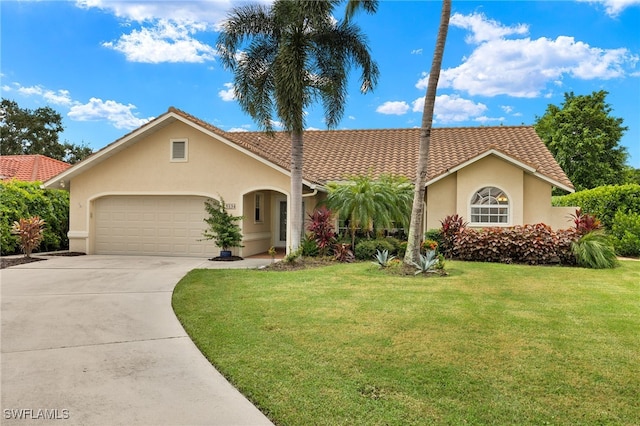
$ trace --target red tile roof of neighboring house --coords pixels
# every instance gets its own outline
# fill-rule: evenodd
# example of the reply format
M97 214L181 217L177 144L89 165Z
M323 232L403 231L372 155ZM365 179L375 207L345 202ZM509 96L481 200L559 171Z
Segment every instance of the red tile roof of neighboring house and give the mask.
M407 128L403 129L386 129L305 131L303 136L304 178L319 183L344 179L346 175L372 174L376 176L385 173L402 175L411 179L415 177L421 128ZM498 126L488 127L432 128L427 181L436 179L451 170L492 150L500 153L534 169L538 173L569 188L574 186L531 126ZM262 132L226 132L172 106L169 110L215 133L288 170L290 166L290 135L285 132L276 132L272 137Z
M23 181L39 181L43 182L48 180L69 168L70 164L42 155L9 155L5 156L0 156L0 179L3 180L15 179Z

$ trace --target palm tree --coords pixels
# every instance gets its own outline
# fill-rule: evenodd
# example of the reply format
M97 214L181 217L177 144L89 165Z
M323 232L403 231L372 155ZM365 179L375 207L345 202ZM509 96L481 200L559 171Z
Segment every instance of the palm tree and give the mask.
M409 229L408 242L404 262L410 264L419 260L420 252L420 243L422 235L422 221L426 181L427 183L430 142L436 93L441 67L450 18L451 6L451 0L443 0L440 22L425 98L421 127L418 163L414 191L413 204Z
M451 0L443 0L440 22L429 78L422 118L418 161L414 192L413 204L409 229L408 242L404 262L410 264L419 260L424 197L428 171L428 163L430 147L430 138L432 126L435 99L449 23L451 7ZM378 0L348 0L345 19L349 20L360 8L372 14L377 10Z
M365 93L373 89L378 79L378 69L371 57L363 35L358 27L347 22L336 22L331 13L340 0L307 1L303 0L276 0L271 6L259 5L250 5L234 8L223 25L217 44L223 65L234 73L234 90L240 106L268 133L273 132L274 112L291 136L290 242L289 247L294 250L299 247L303 224L302 205L303 135L305 124L305 109L318 99L322 101L328 128L335 128L343 115L347 91L347 73L353 65L361 68L361 92Z
M410 211L413 190L411 182L405 178L389 175L381 175L378 179L374 179L372 174L364 175L349 176L345 182L335 183L329 183L327 187L329 191L327 198L324 202L328 208L348 220L352 243L354 249L356 229L360 229L369 234L375 229L381 230L390 228L397 224L404 226L408 225L407 220Z

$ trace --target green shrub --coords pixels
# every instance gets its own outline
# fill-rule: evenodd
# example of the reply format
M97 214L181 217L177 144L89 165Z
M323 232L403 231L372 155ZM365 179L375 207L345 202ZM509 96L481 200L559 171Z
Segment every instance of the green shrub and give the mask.
M598 269L614 268L618 263L614 247L608 235L601 231L593 231L584 235L577 241L572 244L572 251L576 258L578 265L589 268Z
M320 251L318 243L315 239L313 235L307 234L301 242L300 249L301 247L301 255L307 257L315 257L319 255ZM328 253L328 249L324 253Z
M431 229L426 232L425 231L424 239L427 240L431 240L437 242L437 244L438 248L442 247L443 241L443 235L441 229ZM440 250L438 249L437 251L439 254Z
M501 228L486 228L479 230L467 228L459 233L456 241L455 250L460 260L506 263L547 264L574 264L575 260L571 253L571 243L579 238L577 231L572 229L554 231L548 226L544 224L538 224Z
M374 240L364 240L356 244L355 251L355 258L359 260L369 260L374 257L377 251L382 251L386 250L391 253L395 251L393 244L385 239L376 239Z
M614 247L617 253L622 256L640 256L640 214L634 213L623 213L622 211L618 211L615 215L611 232Z
M397 256L404 242L399 239L395 237L388 236L384 238L384 239L390 243L391 243L394 248L389 254L393 254ZM406 250L406 245L405 248Z
M37 216L44 220L46 224L39 250L46 251L51 251L68 248L69 212L69 195L67 191L52 189L42 189L39 182L25 182L12 180L5 182L0 182L0 251L2 255L18 254L20 250L17 238L11 234L11 228L14 222L30 217Z
M558 206L577 206L581 208L583 212L593 215L599 219L604 225L607 230L612 230L614 219L616 212L621 211L625 213L633 213L640 214L640 184L626 184L628 185L603 186L588 190L582 191L567 195L553 198L553 205Z

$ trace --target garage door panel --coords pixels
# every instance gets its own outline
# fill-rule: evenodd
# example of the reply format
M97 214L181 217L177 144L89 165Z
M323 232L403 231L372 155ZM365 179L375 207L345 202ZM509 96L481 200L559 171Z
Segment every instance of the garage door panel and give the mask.
M96 254L130 254L184 256L210 256L218 252L212 241L202 241L202 233L206 226L205 222L204 197L180 196L112 196L96 200L95 205Z

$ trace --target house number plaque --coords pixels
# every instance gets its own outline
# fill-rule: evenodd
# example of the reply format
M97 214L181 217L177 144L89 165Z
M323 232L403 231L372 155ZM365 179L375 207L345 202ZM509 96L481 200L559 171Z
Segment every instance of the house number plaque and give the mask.
M236 204L234 203L225 203L225 208L228 210L235 210L236 208Z

